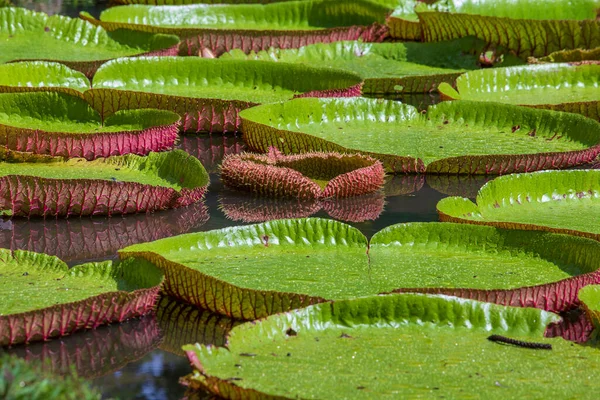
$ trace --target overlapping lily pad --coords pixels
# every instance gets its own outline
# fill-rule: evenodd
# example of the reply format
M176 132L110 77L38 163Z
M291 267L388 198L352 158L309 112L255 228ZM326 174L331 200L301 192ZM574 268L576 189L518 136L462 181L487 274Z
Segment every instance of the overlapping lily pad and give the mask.
M437 43L366 43L358 41L346 41L327 44L316 44L302 47L298 49L278 49L274 48L246 55L242 50L233 50L220 58L231 58L300 63L315 66L322 66L347 70L357 74L364 78L363 93L372 94L429 92L435 90L439 83L446 82L452 84L459 75L467 70L479 68L479 57L484 45L482 41L472 38L465 38L454 41Z
M139 257L157 264L166 274L165 290L168 294L200 307L236 318L253 319L327 300L345 299L394 291L431 291L494 302L506 305L529 306L558 311L571 308L578 303L576 293L580 287L600 281L600 274L596 271L600 254L600 243L587 239L542 232L501 230L495 228L462 224L419 223L395 225L377 233L370 242L356 229L337 221L310 218L294 220L282 220L185 235L130 247L120 251L120 257Z
M424 116L411 106L390 101L356 98L352 99L298 99L282 103L264 105L241 112L244 140L252 150L266 152L270 146L276 147L285 154L295 154L313 151L330 151L360 153L380 159L389 173L417 173L493 175L568 167L591 161L600 153L600 124L581 116L493 103L463 101L443 103L430 107Z
M600 64L582 64L578 65L558 64L545 64L473 71L469 72L459 77L456 82L456 90L447 84L441 84L439 90L443 98L482 101L489 101L522 105L533 107L578 113L594 119L600 120L600 92L598 85L600 74Z
M43 61L25 61L5 64L0 64L0 93L7 92L52 91L56 91L65 92L75 96L81 96L82 92L89 89L91 85L89 81L85 75L68 67L63 64Z
M184 348L196 371L187 378L191 386L201 388L224 398L288 399L297 398L324 398L331 399L400 397L419 398L526 398L531 396L588 397L600 387L597 380L600 350L590 346L577 346L560 338L544 339L544 331L548 324L558 320L559 316L538 310L511 308L448 297L413 295L379 296L316 305L236 327L229 335L226 347L191 345ZM505 344L489 340L499 337L518 344Z
M209 5L199 4L180 6L158 6L136 5L114 7L102 12L98 21L85 12L81 14L82 18L102 26L109 31L120 28L144 31L176 34L182 38L180 54L197 55L206 49L216 56L238 47L245 52L265 50L270 47L285 48L295 48L314 43L347 40L381 41L388 35L388 29L383 24L391 8L366 0L315 0L313 1L295 1L266 4Z
M117 156L89 161L82 159L73 159L65 160L60 157L39 156L3 150L0 154L3 162L0 163L0 209L4 215L32 217L33 216L112 215L153 211L184 206L200 201L204 194L208 185L208 175L198 160L179 150L159 153L151 153L145 157L134 155Z
M464 198L456 197L446 198L439 202L437 208L441 220L477 224L483 224L506 228L540 230L577 235L600 240L600 224L598 224L598 216L600 212L600 170L574 170L570 171L545 171L529 174L520 174L501 177L489 182L483 186L477 195L476 203Z
M348 72L290 64L281 64L258 61L251 63L240 60L216 60L186 57L141 57L119 59L107 63L100 68L94 77L92 90L85 93L86 99L105 116L122 109L153 108L175 111L182 116L182 130L192 132L221 132L236 131L240 123L238 111L262 103L286 100L301 96L312 96L321 97L356 96L360 94L361 77Z
M28 93L10 93L0 94L0 144L9 150L55 156L84 158L88 160L116 155L132 154L145 155L152 151L161 151L173 148L178 135L180 117L175 113L163 110L126 110L118 112L105 119L82 98L55 92L30 92Z
M596 18L600 4L599 0L580 0L576 2L567 2L560 0L480 0L476 1L456 1L440 2L429 5L422 3L415 7L424 41L441 41L467 36L475 36L492 45L507 48L523 58L544 56L556 51L567 49L590 48L600 46L600 22ZM410 13L409 18L415 18Z
M91 77L96 69L103 63L114 58L144 54L177 55L179 38L173 35L153 34L123 30L108 32L85 21L56 15L50 16L20 8L0 8L0 46L3 50L0 54L0 63L21 60L47 60L60 62Z
M66 264L56 257L38 253L0 249L0 269L2 276L0 287L4 301L0 305L0 346L48 339L53 337L67 335L77 330L93 328L106 323L118 322L147 313L153 308L163 277L161 271L149 263L141 260L130 260L117 263L110 262L83 264L69 269Z
M579 298L583 305L589 317L596 329L600 328L600 285L590 285L581 289L579 293Z
M294 198L306 200L313 199L350 197L373 193L381 189L384 183L384 173L383 165L377 160L367 156L335 153L336 152L322 153L318 152L287 156L283 154L275 148L271 147L267 155L260 155L249 153L229 156L225 158L221 167L221 180L227 186L267 197L278 198Z

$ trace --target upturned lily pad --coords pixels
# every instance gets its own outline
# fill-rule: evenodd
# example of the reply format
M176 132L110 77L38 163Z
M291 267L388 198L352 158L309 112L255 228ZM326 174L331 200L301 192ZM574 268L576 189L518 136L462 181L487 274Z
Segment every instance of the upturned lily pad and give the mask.
M441 221L447 221L490 225L504 228L542 230L588 237L600 241L600 225L597 220L600 213L600 170L573 170L571 171L545 171L529 174L520 174L497 178L483 186L477 195L476 203L464 198L454 197L443 199L438 203L437 208Z
M123 321L130 318L142 315L152 310L163 278L161 271L149 263L141 260L130 260L117 263L110 262L83 264L69 269L66 264L56 257L38 253L0 249L0 271L2 278L0 289L4 300L0 305L0 346L48 339L53 337L67 335L77 330L93 328L103 324Z
M586 311L586 312L596 329L600 328L600 285L588 285L580 290L578 296Z
M173 148L178 135L180 117L175 113L163 110L128 110L117 112L103 121L100 114L81 98L62 93L52 92L30 92L28 93L8 93L0 94L0 144L10 150L55 156L84 158L88 160L116 155L132 154L145 155L152 151L161 151Z
M355 223L376 220L384 210L385 204L385 194L380 192L370 194L344 198L334 198L319 200L277 199L261 197L237 196L231 192L219 198L219 208L228 219L246 223L264 222L279 219L305 218L313 215L322 210L336 220Z
M287 100L297 97L321 97L356 96L360 95L361 78L349 72L291 64L281 64L259 61L250 63L240 60L216 60L187 57L140 57L114 60L103 65L96 74L93 81L93 89L85 93L86 99L105 116L122 109L155 108L177 112L182 118L182 130L192 132L220 132L237 131L240 121L237 113L243 109L263 103Z
M26 61L4 64L0 64L0 93L7 92L52 91L56 91L65 92L75 96L81 96L84 91L90 89L91 85L88 79L83 73L74 70L62 64L58 63L42 61Z
M430 5L421 3L416 8L424 41L444 41L466 36L475 36L492 45L507 48L522 58L544 56L556 51L567 49L590 48L600 46L600 23L597 19L597 14L600 4L599 0L579 0L575 2L567 2L560 0L496 0L458 1L454 0L435 3Z
M330 151L365 154L381 160L389 173L437 173L487 175L502 174L569 167L591 161L600 153L600 124L581 116L493 103L463 101L443 103L430 107L424 116L411 106L390 101L355 98L351 99L298 99L282 103L259 106L240 113L245 140L251 150L266 152L270 146L276 147L285 154L295 154L313 151Z
M471 38L465 38L454 41L437 43L366 43L358 41L348 41L305 46L298 49L280 49L274 48L246 55L243 51L237 49L225 54L220 58L232 58L300 63L315 66L320 66L346 70L357 74L364 79L363 93L368 94L403 93L427 92L435 90L439 83L446 82L453 84L456 78L462 73L479 67L479 56L484 46L482 41Z
M30 217L34 216L105 215L112 215L153 211L184 206L200 201L205 193L209 181L208 175L198 160L179 150L159 153L151 153L145 157L134 155L117 156L89 161L82 159L73 159L65 160L60 157L39 156L3 150L0 154L0 210L6 215Z
M528 63L552 63L575 62L581 62L592 61L590 62L600 61L600 46L592 49L585 49L563 50L554 52L546 56L538 58L532 57L528 59Z
M381 189L384 183L384 168L380 161L367 156L335 153L309 153L287 156L282 154L276 148L270 147L268 155L260 155L249 153L229 156L225 158L221 167L221 180L227 186L267 197L282 198L313 199L350 197L373 193Z
M280 220L259 224L184 235L129 247L120 251L120 257L140 257L158 265L166 274L165 290L168 294L205 309L239 319L253 319L327 300L338 300L394 291L431 291L494 302L505 305L530 306L558 311L571 308L578 303L576 293L580 287L600 281L600 275L597 271L600 254L600 243L587 239L543 232L500 230L496 228L462 224L419 223L394 225L375 234L370 243L357 229L336 221L309 218L294 220Z
M488 101L522 105L531 107L578 113L594 119L600 120L600 90L598 90L598 80L600 76L600 64L583 64L579 65L557 64L545 64L473 71L469 72L459 77L456 82L456 90L447 84L441 84L439 90L443 98L479 101Z
M0 54L0 63L22 60L43 60L56 61L82 72L90 78L100 65L108 60L120 57L145 54L176 55L178 51L177 47L179 40L177 36L120 30L113 32L106 32L103 28L94 26L88 22L57 15L50 16L20 8L0 8L0 46L3 50Z
M322 398L333 399L403 397L414 398L475 398L498 399L544 396L587 398L598 389L599 349L591 346L577 346L560 338L544 339L544 331L548 324L560 320L557 315L538 310L506 307L448 297L413 295L371 297L316 305L236 327L229 335L226 347L191 345L184 348L196 372L188 377L189 383L224 398L282 399L305 398Z
M365 0L340 0L330 1L316 0L314 1L294 1L269 4L258 4L210 5L200 4L180 6L158 6L136 5L114 7L102 12L98 21L86 13L82 13L81 17L110 31L121 28L151 32L175 34L182 38L181 53L189 55L197 55L205 50L216 56L238 47L245 52L265 50L270 47L287 48L295 48L314 43L347 40L381 41L387 37L388 29L383 24L391 8Z
M119 249L135 244L156 240L193 231L201 227L209 218L208 209L202 201L192 205L158 213L143 213L131 215L122 218L115 216L109 217L50 219L28 219L22 218L0 221L0 248L15 250L27 250L57 256L69 265L108 259L116 254Z

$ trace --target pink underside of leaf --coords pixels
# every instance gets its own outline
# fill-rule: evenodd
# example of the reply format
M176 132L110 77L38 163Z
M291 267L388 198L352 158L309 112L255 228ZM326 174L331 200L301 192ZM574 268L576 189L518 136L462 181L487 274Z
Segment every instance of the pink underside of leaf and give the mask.
M357 84L348 88L340 89L318 90L310 91L305 93L299 94L294 96L294 98L315 97L321 98L336 97L357 97L361 96L362 90L362 83Z
M110 133L84 134L57 133L23 128L17 128L0 124L0 144L11 150L46 155L84 158L88 160L92 160L97 158L128 154L146 155L150 152L157 152L172 149L178 137L178 123L170 125L159 126L137 131L126 131Z
M365 42L381 42L389 36L389 30L385 25L375 24L368 26L361 26L339 27L319 30L299 31L284 31L270 30L266 31L203 29L176 32L183 38L180 49L180 55L194 56L202 54L203 49L208 49L215 57L235 49L240 49L247 54L253 51L257 52L271 48L277 48L286 49L297 48L317 43L330 43L345 40L361 40Z
M139 289L132 292L111 292L92 297L88 299L71 303L61 304L40 310L4 316L0 316L0 346L4 346L43 340L47 340L54 337L67 335L82 329L93 329L101 325L116 322L121 322L130 318L141 316L151 311L154 307L159 290L159 286L146 289Z
M9 175L0 178L0 210L11 210L14 216L31 217L113 215L156 211L171 208L183 207L201 200L207 187L201 187L192 189L182 188L179 192L171 188L147 185L131 182L79 179L60 180L21 175Z
M403 288L392 291L396 293L417 292L421 293L442 294L498 304L507 306L524 307L532 307L558 313L578 307L580 304L578 297L578 291L583 287L592 284L600 284L600 272L596 271L594 272L585 274L548 284L515 289L499 290L464 289L442 288Z
M591 337L594 327L584 310L578 309L563 313L561 322L550 324L547 328L544 334L545 337L561 337L567 340L579 343L587 342Z

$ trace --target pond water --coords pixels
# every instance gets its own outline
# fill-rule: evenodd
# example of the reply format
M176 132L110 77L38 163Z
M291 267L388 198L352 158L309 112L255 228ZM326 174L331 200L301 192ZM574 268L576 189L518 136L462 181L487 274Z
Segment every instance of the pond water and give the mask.
M344 201L319 204L260 200L225 189L219 180L218 167L224 155L238 153L246 149L239 135L181 136L178 147L199 158L210 173L211 183L204 204L147 215L134 215L125 217L52 220L17 219L0 222L0 247L29 250L57 255L72 265L88 261L116 258L116 251L127 245L190 232L204 231L277 217L302 217L311 216L338 219L357 227L368 237L387 226L403 222L437 221L436 203L448 195L473 197L488 178L402 176L388 179L383 194ZM180 349L181 345L194 342L222 344L224 335L235 323L230 320L163 298L155 315L74 335L44 343L15 347L8 351L29 359L50 360L52 369L65 374L72 368L99 388L106 398L115 397L126 399L179 399L185 397L185 388L178 383L179 378L191 372L190 365ZM76 16L81 9L98 16L105 5L97 5L94 0L48 1L27 0L14 3L34 10ZM400 99L421 108L436 101L435 97L426 95Z

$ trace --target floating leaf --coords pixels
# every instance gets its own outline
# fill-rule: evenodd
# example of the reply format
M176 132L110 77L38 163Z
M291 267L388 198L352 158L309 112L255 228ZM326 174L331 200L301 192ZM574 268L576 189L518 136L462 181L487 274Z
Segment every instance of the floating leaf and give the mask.
M388 172L397 173L497 174L563 168L591 161L600 153L600 124L581 116L493 103L461 101L443 103L430 107L425 115L418 113L414 107L390 101L356 98L352 99L301 99L275 104L268 104L241 112L243 137L251 150L266 152L270 146L276 147L285 154L295 154L313 151L333 151L365 154L380 159Z
M429 92L435 90L439 83L446 82L453 84L455 80L463 71L479 68L479 56L484 46L483 42L472 38L463 38L456 41L436 43L364 43L359 41L309 45L296 49L281 49L273 48L257 53L253 52L248 55L237 49L225 54L220 58L230 58L288 62L341 69L358 74L364 79L363 93L369 94Z
M541 230L587 237L600 241L600 226L597 219L600 208L600 170L574 170L570 171L545 171L529 174L520 174L497 178L483 186L477 195L476 203L464 198L454 197L443 199L438 203L437 208L441 220L474 224L482 224L511 229Z
M53 91L65 92L75 96L80 96L86 90L90 89L91 85L88 79L83 73L71 69L63 64L43 61L26 61L4 64L0 64L0 93L5 92Z
M475 36L494 46L500 46L512 51L524 58L531 56L538 57L547 55L553 52L566 49L589 48L600 46L600 21L595 20L600 4L599 0L580 0L574 3L557 0L480 0L476 1L458 1L440 2L432 5L420 4L416 8L424 41L442 41L468 36Z
M366 238L356 229L336 221L310 218L294 220L283 220L185 235L130 247L120 251L120 257L141 257L158 265L166 274L165 290L168 294L202 308L239 319L253 319L327 300L346 299L393 291L432 291L480 299L506 305L531 306L558 311L571 308L578 303L576 293L580 287L600 281L597 260L600 250L600 243L586 239L540 232L501 230L490 227L459 224L420 223L395 225L376 234L368 246Z
M579 298L585 309L589 317L596 329L600 328L600 285L590 285L581 289L579 293Z
M598 77L600 73L600 64L569 65L565 64L545 64L473 71L469 72L459 77L456 82L456 90L447 84L441 84L439 90L443 98L479 101L487 101L523 105L531 107L578 113L594 119L600 120L600 92L598 88Z
M4 161L0 163L0 209L5 214L17 216L28 216L111 215L154 211L185 206L200 201L206 190L208 183L208 175L198 160L181 151L177 150L172 152L152 153L145 157L134 155L117 156L91 161L80 159L65 160L59 157L35 156L25 153L3 151L0 155Z
M86 13L82 13L81 17L110 31L120 28L124 28L143 31L176 34L182 38L180 54L197 55L207 51L214 57L235 48L240 48L245 52L265 50L270 47L285 48L295 48L314 43L347 40L381 41L387 37L388 28L383 25L386 15L391 11L389 7L364 0L314 1L284 2L262 5L258 4L220 5L153 6L135 5L114 7L102 12L98 21Z
M48 339L53 337L67 335L77 330L93 328L103 324L118 322L147 313L153 308L163 277L159 269L148 263L140 260L130 260L114 264L110 262L83 264L69 269L66 264L56 257L38 253L0 249L0 270L3 278L1 288L4 300L0 305L0 346Z
M335 153L336 152L322 153L318 152L287 156L282 154L276 148L271 148L268 155L260 155L249 153L229 156L225 158L221 167L221 179L226 186L268 197L285 198L311 199L352 197L375 192L383 187L385 173L381 162L367 156Z
M209 219L208 208L201 202L188 206L153 214L145 213L129 215L124 219L116 216L110 217L51 219L16 219L0 221L0 248L15 250L27 250L57 256L70 265L86 262L103 260L115 256L118 250L131 245L160 239L189 232L202 226Z
M50 16L20 8L0 8L0 45L3 49L0 55L0 63L19 60L43 60L58 61L91 77L97 68L108 60L120 57L144 54L176 55L179 38L173 35L153 34L123 30L107 33L103 28L94 26L88 22L57 15Z
M11 150L56 156L79 157L89 160L116 155L132 154L145 155L152 151L161 151L171 149L178 137L179 116L172 112L160 110L130 110L117 112L103 121L100 115L83 99L62 93L50 92L30 92L28 93L10 93L0 94L0 144Z
M325 398L330 399L395 397L399 395L411 398L521 398L548 393L553 396L585 398L598 389L599 349L587 346L577 346L560 338L547 339L542 336L547 325L558 320L558 316L540 310L511 308L447 297L413 295L379 296L316 305L236 327L228 336L227 347L196 345L185 346L185 350L196 371L188 379L189 384L225 398ZM491 341L497 338L514 344Z
M361 77L347 72L299 65L262 62L249 63L241 60L212 60L193 57L140 57L119 59L107 63L98 70L93 81L93 89L85 93L86 99L104 116L123 109L151 108L164 109L176 112L182 116L182 130L192 132L225 132L236 131L239 126L239 111L261 103L287 100L301 96L332 97L360 95Z
M532 57L529 58L528 62L533 63L552 63L571 62L600 61L600 47L597 47L593 49L583 49L565 50L557 51L552 53L547 56L538 58Z

